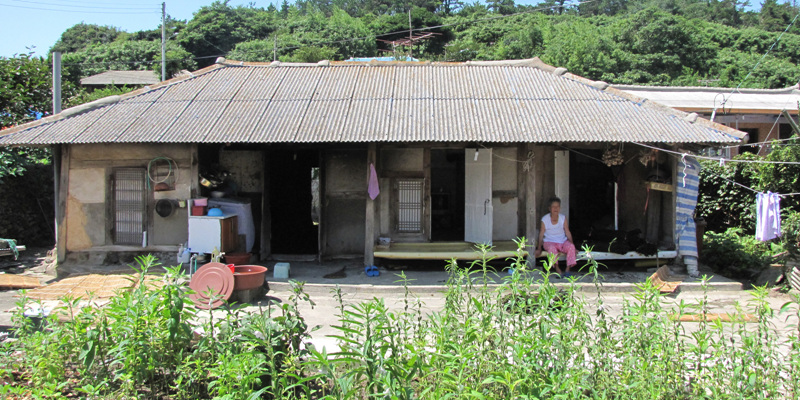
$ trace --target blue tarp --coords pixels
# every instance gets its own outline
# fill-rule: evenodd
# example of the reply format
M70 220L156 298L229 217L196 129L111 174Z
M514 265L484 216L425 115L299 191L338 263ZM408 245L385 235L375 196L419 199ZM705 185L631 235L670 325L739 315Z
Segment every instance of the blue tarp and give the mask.
M677 187L676 224L676 231L678 243L679 256L698 258L696 234L696 226L694 220L694 213L698 197L700 164L693 158L684 157L678 162Z
M420 60L411 57L405 56L397 57L389 56L383 57L352 57L344 61L349 62L358 62L381 61L409 61L416 62Z

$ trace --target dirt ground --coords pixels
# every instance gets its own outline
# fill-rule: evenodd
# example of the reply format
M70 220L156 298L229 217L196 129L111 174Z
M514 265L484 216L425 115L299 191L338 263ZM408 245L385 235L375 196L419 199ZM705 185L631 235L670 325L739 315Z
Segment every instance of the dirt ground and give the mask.
M398 282L401 271L407 276L412 295L422 298L425 310L429 312L441 309L444 304L443 292L448 275L444 270L444 263L403 264L397 263L379 265L380 277L368 277L357 259L318 264L313 262L291 262L291 279L306 282L305 290L316 304L313 308L304 304L300 310L310 326L321 326L313 335L313 342L319 346L332 347L335 343L326 336L336 332L331 326L338 324L336 303L330 291L338 284L342 289L345 301L349 304L378 297L383 298L389 308L400 309L403 305L404 289ZM676 293L663 297L664 304L675 307L682 301L692 303L704 296L708 299L712 312L719 313L735 312L737 305L747 305L752 299L752 291L742 289L742 284L715 275L711 282L711 289L705 293L697 282L687 278ZM624 302L631 300L637 284L642 282L654 272L647 268L637 268L612 264L603 270L602 295L606 306L612 310L620 310ZM20 260L14 261L12 257L0 257L0 273L20 274L37 277L43 285L55 281L55 266L51 249L33 248L21 253ZM273 262L264 264L270 269L267 277L270 289L253 307L272 301L289 301L291 288L286 279L274 279L271 274ZM11 326L11 312L15 307L17 290L0 290L0 332L7 331ZM581 276L577 281L582 287L580 291L592 304L597 295L589 276ZM769 304L777 310L785 303L791 300L791 294L770 290ZM783 315L776 315L774 321L776 330L787 333L798 322ZM493 279L500 282L508 273L499 265ZM555 280L560 285L570 284L565 280Z

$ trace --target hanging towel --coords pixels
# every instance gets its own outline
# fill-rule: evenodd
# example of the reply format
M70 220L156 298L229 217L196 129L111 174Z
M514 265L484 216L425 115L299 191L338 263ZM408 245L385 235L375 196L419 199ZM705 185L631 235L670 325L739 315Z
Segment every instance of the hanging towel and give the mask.
M777 193L768 192L766 193L757 193L757 205L756 239L762 241L767 241L781 236L780 205L780 197Z
M696 226L693 218L698 196L700 164L693 158L684 158L678 162L678 174L676 214L676 234L678 242L679 255L685 257L692 257L696 259L698 256L696 232Z
M369 175L368 192L369 196L373 201L379 195L380 191L379 187L379 183L376 171L373 163L370 163L370 171Z

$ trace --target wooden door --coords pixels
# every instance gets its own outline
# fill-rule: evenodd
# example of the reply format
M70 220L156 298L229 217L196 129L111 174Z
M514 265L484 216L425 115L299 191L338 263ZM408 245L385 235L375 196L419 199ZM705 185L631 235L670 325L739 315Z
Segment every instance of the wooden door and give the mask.
M493 213L492 198L492 149L484 149L466 148L465 153L465 242L492 244Z

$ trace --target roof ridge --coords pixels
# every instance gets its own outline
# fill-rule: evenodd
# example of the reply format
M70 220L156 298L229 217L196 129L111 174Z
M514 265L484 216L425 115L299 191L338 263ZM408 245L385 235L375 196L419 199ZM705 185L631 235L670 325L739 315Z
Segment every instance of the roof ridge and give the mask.
M739 89L728 87L712 87L690 86L669 86L647 85L613 84L614 87L624 90L652 90L669 92L678 91L712 92L727 93L735 92L754 93L791 93L800 90L800 84L795 85L784 88L771 89L761 88L739 88Z

